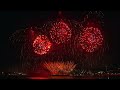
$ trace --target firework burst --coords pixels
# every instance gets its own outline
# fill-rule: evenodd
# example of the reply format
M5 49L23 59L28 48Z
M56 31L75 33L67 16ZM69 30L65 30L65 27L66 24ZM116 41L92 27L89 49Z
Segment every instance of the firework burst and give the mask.
M70 39L71 37L71 33L72 35L71 30L71 29L67 23L66 24L63 20L60 20L56 21L56 22L52 24L52 27L50 31L50 35L53 41L54 42L58 44L63 43L64 43Z
M36 54L42 55L47 53L50 49L52 44L51 43L48 39L47 36L43 35L38 35L40 36L37 36L33 43L34 51Z
M79 36L79 41L80 45L82 48L83 49L87 52L94 52L95 50L96 49L100 46L102 45L103 39L102 35L99 29L98 28L90 27L86 27L83 31L80 37Z

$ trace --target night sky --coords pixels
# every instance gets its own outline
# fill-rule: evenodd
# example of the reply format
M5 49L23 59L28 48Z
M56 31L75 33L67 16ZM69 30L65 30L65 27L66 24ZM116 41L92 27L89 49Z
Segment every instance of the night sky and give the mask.
M43 11L45 12L37 11L0 11L0 70L3 70L7 68L11 65L16 64L18 62L15 57L16 54L15 53L10 47L9 49L9 44L8 40L9 36L17 30L26 28L27 27L33 25L37 25L35 24L40 23L46 21L48 19L52 18L52 17L57 15L57 12ZM112 62L110 63L116 64L120 64L119 55L119 49L118 51L119 43L120 21L120 11L103 11L104 17L105 34L108 39L108 41L110 44L110 50L107 56ZM76 11L78 12L73 11L69 12L64 12L64 14L66 17L70 17L77 18L81 15L81 11Z

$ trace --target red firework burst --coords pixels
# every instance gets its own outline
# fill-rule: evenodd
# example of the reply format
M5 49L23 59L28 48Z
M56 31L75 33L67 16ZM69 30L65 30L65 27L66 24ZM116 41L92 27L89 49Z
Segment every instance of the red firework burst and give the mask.
M92 27L87 27L83 29L83 32L82 32L80 37L79 38L80 45L84 51L85 50L87 52L94 52L98 47L102 45L103 39L103 37L99 29L99 28L94 27L90 26Z
M37 54L42 55L47 53L50 49L52 44L51 43L48 39L47 36L43 35L38 35L40 36L37 36L33 43L34 52Z
M53 41L54 42L58 44L63 43L67 41L71 38L71 30L69 26L64 22L62 20L54 23L53 23L52 27L50 31L50 35Z

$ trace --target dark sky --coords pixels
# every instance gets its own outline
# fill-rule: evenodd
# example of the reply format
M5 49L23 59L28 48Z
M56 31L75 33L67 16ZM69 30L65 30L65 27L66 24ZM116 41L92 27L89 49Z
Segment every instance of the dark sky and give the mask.
M0 68L7 67L12 64L15 64L17 62L15 58L13 57L15 56L14 51L11 51L10 47L9 49L8 39L11 34L17 30L20 29L26 28L28 26L33 25L41 21L41 22L50 18L57 15L57 12L53 12L47 11L43 12L27 11L0 11ZM108 55L108 57L112 59L113 61L113 63L120 64L118 46L119 48L119 40L120 20L120 11L103 11L105 23L105 29L106 29L105 33L109 39L110 43L110 47L111 49ZM82 11L78 11L76 12L73 11L69 12L65 12L64 14L69 17L76 17L80 16L81 12Z

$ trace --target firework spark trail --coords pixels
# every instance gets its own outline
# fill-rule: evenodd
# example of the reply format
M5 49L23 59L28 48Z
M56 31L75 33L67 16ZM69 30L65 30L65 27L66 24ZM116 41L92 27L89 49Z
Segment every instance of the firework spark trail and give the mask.
M101 46L98 51L94 52L96 53L91 53L90 55L86 56L88 60L88 62L92 64L92 66L95 66L95 68L98 64L98 67L101 63L102 65L102 61L104 63L102 59L103 55L104 57L106 46L106 41L104 40L106 40L104 36L103 40L104 39L102 42L103 42ZM91 23L91 21L95 23L97 25L93 25L95 26L99 25L98 26L100 25L101 29L100 27L101 31L102 35L103 35L102 31L103 33L102 29L104 29L102 27L104 26L103 17L104 15L100 12L89 12L84 19L84 22L89 23L89 20ZM83 26L84 28L84 25ZM92 62L89 62L90 61Z
M32 28L28 29L17 30L15 33L13 33L9 39L12 45L13 47L14 45L15 50L18 51L17 54L16 59L17 57L20 62L20 66L23 71L28 71L33 68L34 68L35 64L33 67L33 64L37 61L39 60L35 60L36 58L36 56L35 58L33 54L32 43L33 41L32 40L34 39L33 32L31 32L32 30Z
M85 15L82 16L85 16L81 18L83 19L81 22L81 28L84 28L84 25L83 24L87 23L89 21L93 21L97 24L101 25L103 28L104 24L104 14L100 11L88 11L90 12L85 12Z
M75 41L74 44L76 47L76 52L77 50L76 54L78 54L77 57L80 61L77 62L82 64L80 65L84 68L85 67L89 67L87 68L91 67L95 67L99 64L100 66L100 63L104 63L104 61L102 59L106 51L107 46L106 45L106 40L104 36L103 38L103 25L104 27L103 16L104 16L102 12L98 11L100 12L94 11L96 12L89 11L91 12L87 12L84 16L83 20L80 20L80 22L78 21L74 22L76 26L77 27L73 27L76 28L76 37L74 41ZM85 26L92 27L90 26L97 27L99 30L100 28L100 34L101 32L102 36L99 34L102 38L101 39L102 43L99 42L100 41L96 39L100 45L101 47L100 46L98 50L94 50L96 51L92 50L93 51L95 52L87 53L85 53L81 48L79 45L82 43L81 42L79 43L77 42L79 37L83 37L84 36L83 30L87 27ZM83 45L84 46L83 49L86 49L84 48L90 49L86 47L88 47L89 46L87 45L88 46ZM96 40L93 38L92 40L94 41L90 43L92 43ZM81 39L82 42L85 41ZM96 36L98 36L97 33ZM94 44L92 44L90 44L92 45ZM83 36L82 35L83 33ZM78 47L79 46L79 49Z
M76 66L77 65L70 61L68 62L64 62L60 61L62 62L56 61L58 62L46 62L42 65L49 70L52 74L53 75L65 75L63 74L67 75L71 72L73 71Z

